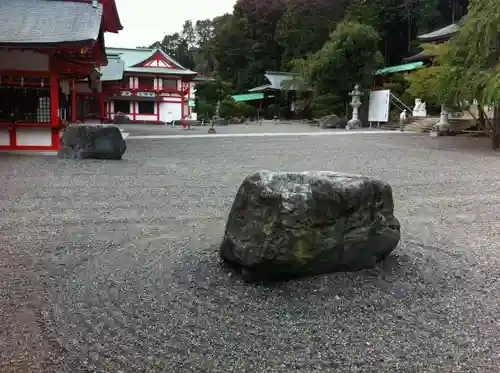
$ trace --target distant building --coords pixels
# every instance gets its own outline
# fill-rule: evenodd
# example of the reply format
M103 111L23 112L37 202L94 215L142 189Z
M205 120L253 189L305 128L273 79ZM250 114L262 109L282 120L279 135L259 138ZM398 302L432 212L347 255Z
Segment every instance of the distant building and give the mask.
M454 35L458 32L459 28L458 24L454 23L440 29L418 36L417 39L420 43L429 43L438 44L447 41ZM420 51L420 52L403 60L404 62L409 63L421 62L425 63L429 63L433 57L426 55L425 51Z
M273 117L296 118L300 108L296 105L298 92L306 93L310 95L313 89L303 81L299 74L279 71L266 71L264 78L268 83L248 90L249 93L232 96L238 102L244 101L258 103L259 108L269 107L274 105L275 111L271 116L268 111L267 116Z
M388 76L395 73L402 72L408 72L423 68L430 64L432 60L432 56L428 56L424 51L420 51L420 52L403 60L404 64L386 67L380 69L375 72L372 86L372 90L382 87ZM434 43L436 44L444 42L450 39L454 34L458 32L459 27L458 24L452 24L437 30L418 36L417 39L420 43Z
M132 122L166 123L188 117L193 112L195 104L195 83L205 79L196 73L184 67L160 49L148 49L106 48L109 64L101 70L102 89L104 96L104 115L107 120L113 120L116 114L120 113L129 117Z

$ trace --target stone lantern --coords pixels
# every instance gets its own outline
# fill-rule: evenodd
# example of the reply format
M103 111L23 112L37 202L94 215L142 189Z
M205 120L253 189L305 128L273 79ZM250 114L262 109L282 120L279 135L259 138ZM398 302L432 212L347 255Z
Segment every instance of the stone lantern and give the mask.
M362 95L362 93L359 88L361 87L357 84L356 83L354 90L348 94L352 97L352 99L350 105L353 108L352 117L347 123L346 129L354 129L359 128L363 125L362 124L359 118L359 108L361 105L361 101L360 99Z

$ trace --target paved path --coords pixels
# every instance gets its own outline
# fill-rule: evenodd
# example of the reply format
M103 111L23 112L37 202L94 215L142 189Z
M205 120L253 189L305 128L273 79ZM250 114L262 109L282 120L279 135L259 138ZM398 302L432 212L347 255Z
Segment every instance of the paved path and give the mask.
M393 134L385 135L179 138L131 140L123 162L73 161L47 157L32 158L0 155L0 340L0 373L182 372L494 372L499 370L500 271L498 207L500 203L500 157L488 150L488 140ZM393 257L380 268L356 273L327 275L267 287L246 285L225 273L218 265L217 251L234 194L244 176L257 169L282 170L329 170L368 174L384 179L393 184L397 213L404 230L403 242Z
M293 132L322 133L340 130L326 130L304 124L293 122L280 122L275 124L267 122L261 125L256 123L215 127L218 134L253 133L282 133ZM192 126L190 130L183 129L182 126L160 125L125 124L119 127L134 136L159 135L194 135L207 134L209 126Z
M388 135L388 131L365 130L367 131L359 130L354 131L346 131L302 132L262 132L232 133L201 134L197 133L173 134L169 135L165 134L155 135L135 135L129 136L129 133L126 134L129 140L146 139L174 139L190 137L191 138L216 138L239 137L268 137L299 136L337 136L360 135ZM390 135L399 134L409 134L411 133L399 132L394 132Z

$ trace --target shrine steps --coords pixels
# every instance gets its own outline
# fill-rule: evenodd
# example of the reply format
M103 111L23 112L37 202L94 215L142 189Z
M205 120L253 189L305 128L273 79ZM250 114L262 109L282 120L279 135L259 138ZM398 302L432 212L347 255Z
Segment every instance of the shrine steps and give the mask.
M437 116L431 116L433 117L418 118L414 117L410 118L408 123L405 126L405 131L419 133L430 133L432 129L441 119ZM459 133L464 131L471 127L475 125L475 121L467 118L450 118L449 122L454 133ZM386 129L399 130L400 127L399 122L393 122L382 127Z
M439 122L440 118L438 117L425 117L421 118L415 117L411 117L409 123L405 125L405 130L410 132L423 133L429 133L435 125Z

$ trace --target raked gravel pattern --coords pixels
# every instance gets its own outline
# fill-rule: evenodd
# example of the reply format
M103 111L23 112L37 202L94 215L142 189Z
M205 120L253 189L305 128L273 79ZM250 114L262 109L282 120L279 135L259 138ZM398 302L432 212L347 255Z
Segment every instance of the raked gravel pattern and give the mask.
M48 157L0 156L0 372L4 373L273 372L500 372L500 256L499 252L500 156L489 151L487 143L481 139L438 138L416 135L358 135L354 136L129 140L126 159L121 162L91 161L76 162ZM366 174L384 179L393 185L397 211L404 233L400 247L389 260L377 268L356 273L334 274L266 286L245 284L220 268L217 252L222 236L226 217L239 184L246 175L258 169L279 170L327 170Z

